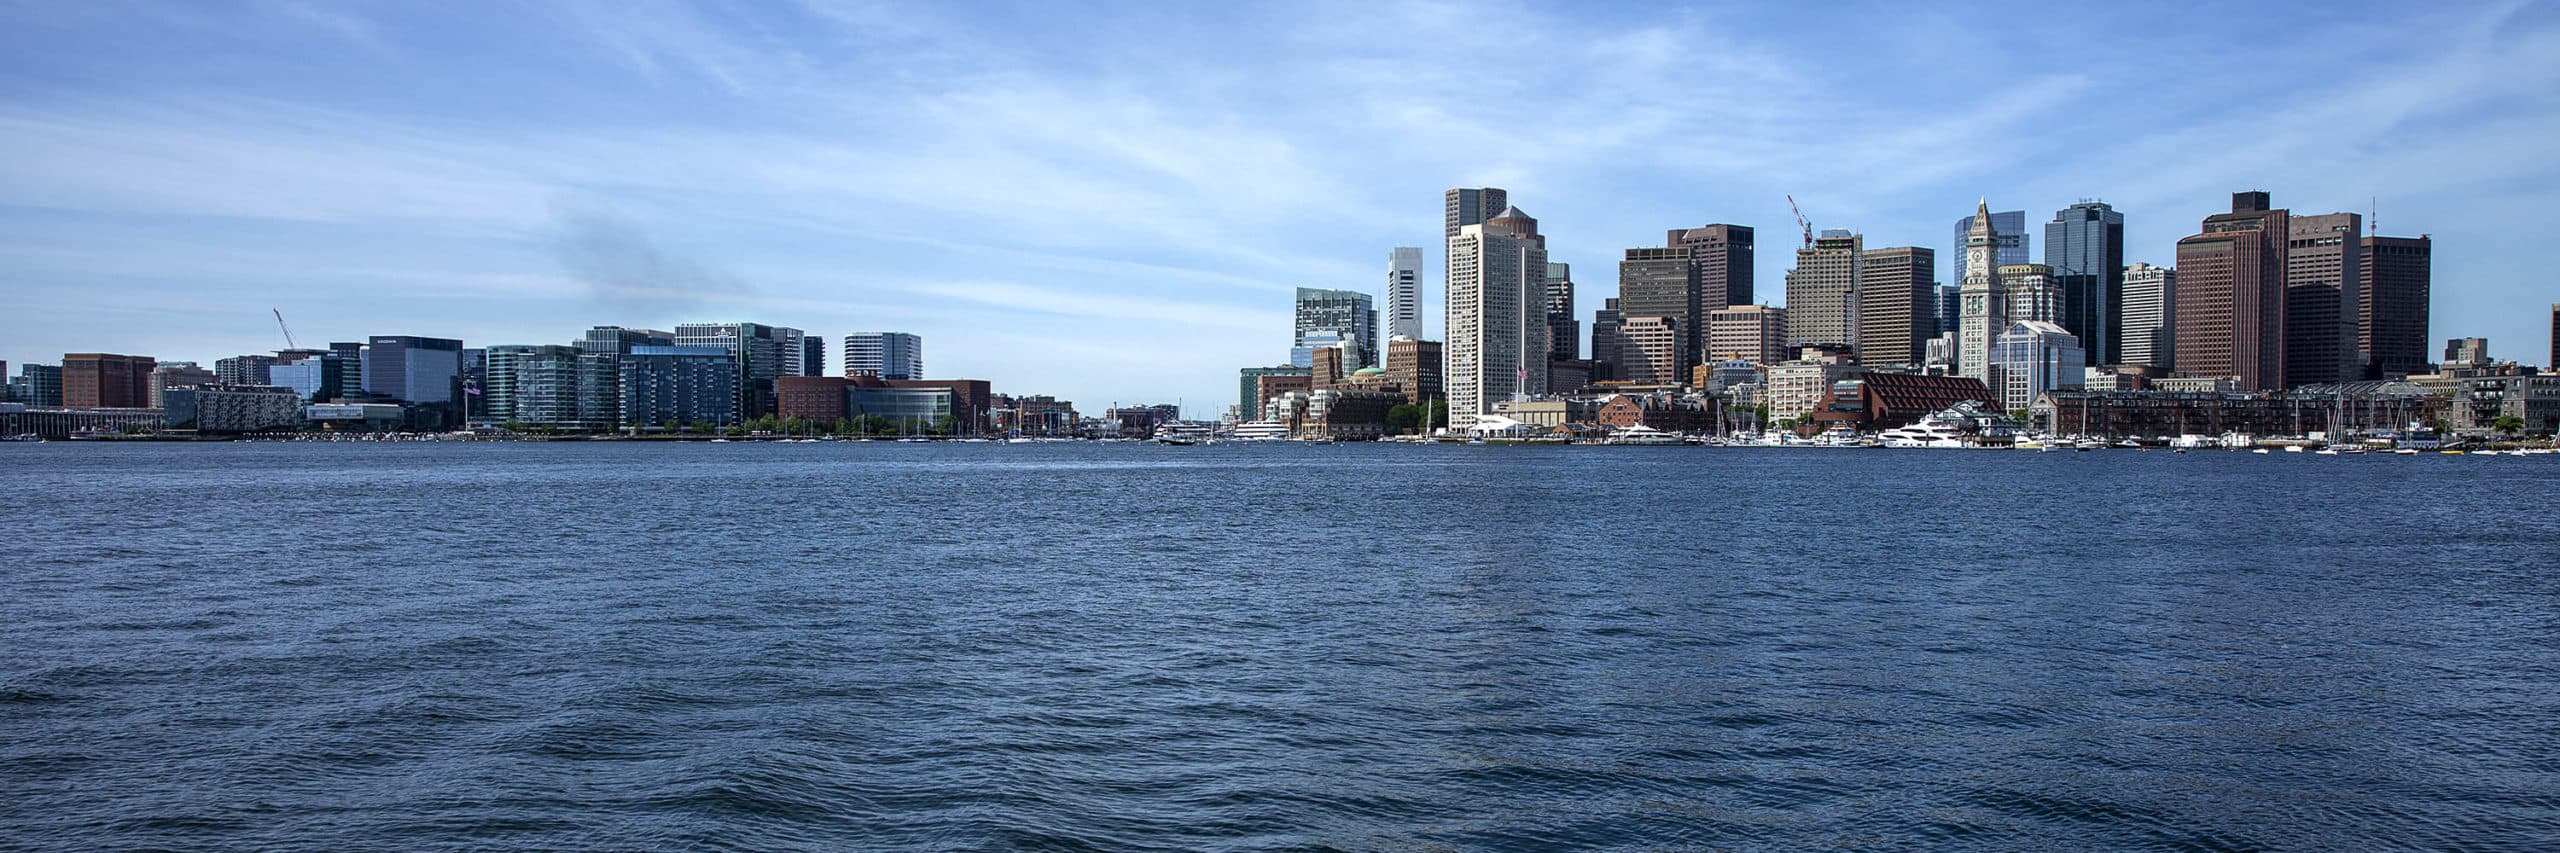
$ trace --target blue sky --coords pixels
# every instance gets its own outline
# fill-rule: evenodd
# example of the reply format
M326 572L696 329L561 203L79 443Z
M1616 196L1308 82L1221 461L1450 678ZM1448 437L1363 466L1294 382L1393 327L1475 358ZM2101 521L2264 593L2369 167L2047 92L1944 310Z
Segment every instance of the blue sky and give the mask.
M2553 220L2560 190L2560 5L2333 4L2314 14L2284 4L1740 4L1725 6L1464 3L1114 4L117 2L0 1L0 360L55 362L64 351L118 351L200 361L281 347L267 309L281 307L306 345L379 333L458 336L473 344L566 342L589 325L752 319L825 334L894 329L924 334L932 374L992 379L1001 391L1056 394L1085 408L1182 398L1199 417L1232 400L1235 367L1285 360L1292 287L1380 288L1390 246L1422 245L1430 260L1429 329L1438 334L1440 190L1502 185L1576 270L1585 312L1615 292L1615 257L1673 227L1732 221L1761 229L1761 298L1782 299L1795 196L1818 228L1855 228L1873 245L1944 246L1978 195L2039 221L2078 198L2104 198L2127 214L2129 258L2170 264L2174 243L2239 189L2262 188L2299 213L2379 208L2383 233L2436 236L2434 338L2486 334L2499 357L2545 361Z

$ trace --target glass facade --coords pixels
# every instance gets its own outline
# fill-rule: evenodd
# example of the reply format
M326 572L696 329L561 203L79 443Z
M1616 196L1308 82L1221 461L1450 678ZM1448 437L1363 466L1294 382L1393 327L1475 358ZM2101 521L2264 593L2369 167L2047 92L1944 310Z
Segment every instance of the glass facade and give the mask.
M1333 340L1351 340L1360 348L1357 366L1377 366L1378 352L1377 316L1371 295L1360 291L1305 288L1295 290L1295 335L1292 346L1308 347L1312 336L1329 333L1336 336Z
M24 364L19 366L17 377L9 381L9 400L32 407L54 408L63 406L63 387L62 368L58 365Z
M883 418L898 426L901 433L921 432L935 427L954 414L954 395L949 388L856 387L849 390L849 409L853 416L871 415Z
M660 428L669 422L727 425L738 423L738 399L742 377L730 350L720 347L638 346L620 358L620 422L649 429Z
M924 378L921 336L902 332L850 333L843 338L845 376L870 375L893 380L914 380Z
M2122 321L2124 227L2122 215L2104 202L2088 201L2060 210L2045 226L2044 264L2050 268L2061 299L2059 324L2082 340L2093 364L2115 365L2122 359L2117 342Z
M2002 398L2003 410L2027 408L2039 394L2065 387L2080 387L2085 380L2086 358L2078 339L2056 324L2039 321L2014 322L1996 341L1989 356L1989 373L1992 378L1991 386Z
M2031 245L2025 226L2026 219L2023 210L1990 213L1995 240L1994 266L2033 262L2030 252ZM1971 272L1965 250L1968 234L1974 217L1969 215L1956 221L1953 230L1953 245L1951 280L1960 282Z
M461 375L463 346L460 340L404 336L375 336L367 343L363 365L363 385L367 392L383 397L413 403L453 403Z

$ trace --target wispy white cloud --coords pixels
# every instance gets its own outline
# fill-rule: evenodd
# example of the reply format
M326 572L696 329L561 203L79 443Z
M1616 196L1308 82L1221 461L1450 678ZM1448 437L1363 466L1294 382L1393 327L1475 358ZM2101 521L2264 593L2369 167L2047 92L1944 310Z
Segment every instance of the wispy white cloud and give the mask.
M1741 221L1783 238L1790 192L1823 224L1857 225L1877 244L1936 244L1977 192L2028 209L2103 194L2127 208L2150 243L2238 184L2271 184L2287 194L2426 196L2552 172L2540 141L2560 127L2560 27L2543 6L2424 11L2385 29L2345 19L2243 56L2138 13L2093 10L1987 30L1972 15L1925 7L1875 7L1848 29L1783 10L1562 8L1521 3L1325 3L1096 20L1091 10L825 2L779 4L583 3L511 11L502 26L399 9L273 1L243 22L173 4L122 18L46 11L48 32L115 31L127 17L186 35L167 56L111 55L127 83L82 87L86 66L35 69L0 106L0 213L152 225L21 236L0 246L0 271L59 277L81 269L234 286L271 255L221 250L242 234L273 245L297 282L316 274L401 291L402 304L470 335L493 301L519 304L503 332L614 321L585 311L763 311L805 326L907 324L956 340L983 341L980 320L1003 317L1009 339L1082 358L1131 357L1191 365L1268 363L1286 346L1286 290L1297 285L1376 288L1389 245L1437 246L1439 189L1492 183L1544 220L1557 256L1581 268L1587 304L1608 293L1615 252L1675 225ZM559 198L593 199L741 285L712 296L664 285L666 269L632 275L602 302L546 249ZM216 63L187 47L300 38L359 50L256 52L276 70L266 85L197 84L190 72ZM434 81L452 71L523 80L521 98L478 108L442 99ZM512 40L462 62L421 46L502 31ZM2074 52L2013 49L2070 37L2072 27L2105 33ZM1764 296L1777 295L1787 253L1762 258ZM373 94L292 82L296 75L373 86ZM198 240L135 237L198 228ZM168 263L130 263L136 244Z

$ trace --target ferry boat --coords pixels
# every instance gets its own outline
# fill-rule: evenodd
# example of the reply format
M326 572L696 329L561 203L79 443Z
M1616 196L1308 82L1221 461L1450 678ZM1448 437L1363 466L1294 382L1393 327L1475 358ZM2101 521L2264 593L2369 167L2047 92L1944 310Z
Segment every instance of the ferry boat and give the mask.
M1276 421L1251 421L1236 424L1231 433L1232 438L1238 441L1280 441L1288 438L1288 428L1286 424Z
M1211 443L1210 432L1205 428L1182 424L1167 424L1159 428L1154 440L1160 444L1180 446L1187 446Z

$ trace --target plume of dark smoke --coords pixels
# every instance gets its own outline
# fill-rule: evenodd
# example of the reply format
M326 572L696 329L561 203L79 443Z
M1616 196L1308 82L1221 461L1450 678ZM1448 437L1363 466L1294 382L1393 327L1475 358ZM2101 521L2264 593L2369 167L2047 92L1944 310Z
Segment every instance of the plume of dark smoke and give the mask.
M752 292L752 287L741 278L665 252L637 223L604 207L563 201L554 205L551 249L566 272L586 285L591 298L621 316L658 318L670 316L705 302Z

